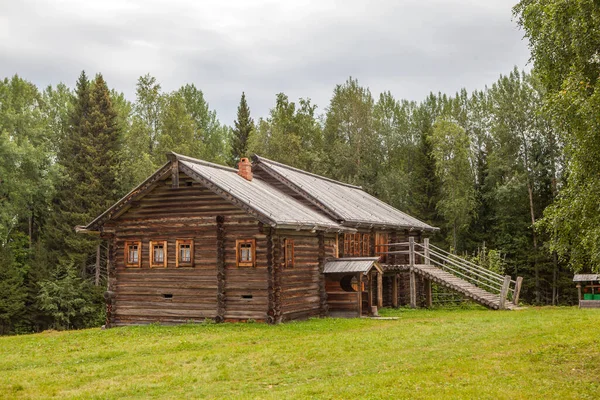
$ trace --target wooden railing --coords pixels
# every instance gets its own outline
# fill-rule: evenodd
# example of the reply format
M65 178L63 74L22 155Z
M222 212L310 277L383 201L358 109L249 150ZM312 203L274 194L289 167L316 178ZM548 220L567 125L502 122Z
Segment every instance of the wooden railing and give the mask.
M506 308L506 301L509 300L517 306L522 282L522 278L518 277L513 281L509 275L504 276L458 256L429 243L429 239L425 238L422 244L417 242L411 236L408 242L396 243L389 244L391 251L385 252L385 254L392 255L408 255L409 266L412 267L417 264L433 265L458 277L488 292L499 295L500 301L499 307L502 309Z

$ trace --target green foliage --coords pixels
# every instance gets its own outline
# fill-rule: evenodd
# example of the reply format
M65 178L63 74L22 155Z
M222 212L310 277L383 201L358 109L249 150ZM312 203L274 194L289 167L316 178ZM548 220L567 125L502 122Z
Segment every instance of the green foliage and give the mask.
M585 0L566 2L554 0L542 1L520 1L514 9L515 14L529 41L535 68L545 91L546 109L560 129L565 146L566 166L566 179L556 202L545 210L544 217L539 226L551 239L549 248L557 252L561 259L568 262L572 269L600 271L600 217L598 213L598 190L600 186L600 108L600 60L598 54L600 43L600 8L597 1Z
M248 106L244 92L243 91L237 111L237 118L234 122L235 126L232 133L231 144L231 157L230 161L231 165L236 165L240 158L248 156L248 147L250 139L254 130L254 124L253 120L250 116L250 110Z
M26 311L26 307L27 289L25 285L25 278L29 269L28 260L28 237L22 233L18 232L10 236L9 241L0 247L0 335L14 332L16 326L22 319Z
M37 297L39 308L51 317L50 327L54 329L70 329L80 327L99 326L103 321L103 303L101 295L102 289L92 285L78 276L75 268L71 265L61 265L51 274L50 279L39 282L39 293Z
M296 103L290 102L286 94L280 93L276 96L276 105L270 112L269 118L259 120L255 131L250 138L248 152L258 154L270 159L291 165L298 168L319 171L319 164L323 157L323 150L322 129L315 115L316 106L312 105L310 100L300 99L297 108Z
M458 235L468 227L474 212L476 204L472 172L469 161L471 157L469 138L461 127L451 121L440 119L434 125L433 134L429 137L432 147L432 152L436 165L436 172L441 184L441 198L437 205L441 215L445 217L452 229L452 247L457 250Z
M361 87L356 79L350 78L342 85L337 85L334 89L333 95L326 113L325 125L323 133L325 146L328 150L327 164L329 176L354 184L364 184L366 188L371 189L376 181L381 152L377 134L373 125L374 100L368 88Z

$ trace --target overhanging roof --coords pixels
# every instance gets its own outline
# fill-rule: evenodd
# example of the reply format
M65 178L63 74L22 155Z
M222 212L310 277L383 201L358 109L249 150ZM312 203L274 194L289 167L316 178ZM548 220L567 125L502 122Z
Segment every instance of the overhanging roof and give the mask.
M85 232L99 231L102 225L108 221L119 217L130 207L132 202L138 200L150 192L159 181L168 177L174 168L184 173L233 204L238 206L268 225L279 228L294 229L342 231L356 231L352 228L343 226L333 219L286 194L257 177L249 181L239 175L236 169L184 156L174 153L169 153L170 162L164 165L150 177L95 219L84 227L76 227L76 231Z
M324 274L345 273L362 273L366 275L372 268L376 268L380 273L382 271L377 262L379 258L377 257L356 257L350 258L327 259L324 265Z
M600 281L600 274L575 274L573 280L574 282L593 281Z
M325 215L311 208L257 177L249 181L239 175L236 169L226 167L198 160L191 159L180 156L180 169L185 173L195 179L215 186L220 192L232 197L269 219L275 227L297 227L337 230L349 230Z
M434 231L439 230L407 214L398 210L382 201L367 193L360 187L333 180L298 169L255 155L254 160L268 173L310 201L319 206L333 218L348 226L371 226Z

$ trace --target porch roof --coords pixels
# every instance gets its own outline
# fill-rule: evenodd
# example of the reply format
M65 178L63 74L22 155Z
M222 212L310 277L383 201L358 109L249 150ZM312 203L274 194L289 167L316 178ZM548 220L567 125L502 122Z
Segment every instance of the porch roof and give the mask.
M600 281L600 274L575 274L573 280L575 282L594 281Z
M330 259L326 260L324 267L324 274L343 273L362 273L366 275L372 268L376 268L382 274L382 270L377 262L379 258L377 257L356 257L352 258L344 258Z

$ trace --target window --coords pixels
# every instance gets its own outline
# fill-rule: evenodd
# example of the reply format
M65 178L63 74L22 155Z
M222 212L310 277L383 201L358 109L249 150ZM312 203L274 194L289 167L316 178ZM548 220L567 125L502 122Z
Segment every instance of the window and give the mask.
M236 240L236 261L238 267L244 266L255 267L255 239L249 239L247 240Z
M161 267L165 268L167 265L167 241L150 241L150 267Z
M176 247L177 251L176 256L176 267L193 267L193 240L176 240Z
M125 242L125 255L124 253L125 261L125 265L128 267L135 267L139 268L141 265L141 242Z
M365 257L370 256L371 246L370 242L371 238L371 235L367 233L356 233L352 234L344 234L344 257L361 256Z
M294 241L291 239L285 239L284 242L284 264L286 268L290 268L294 267L295 260L294 253Z

